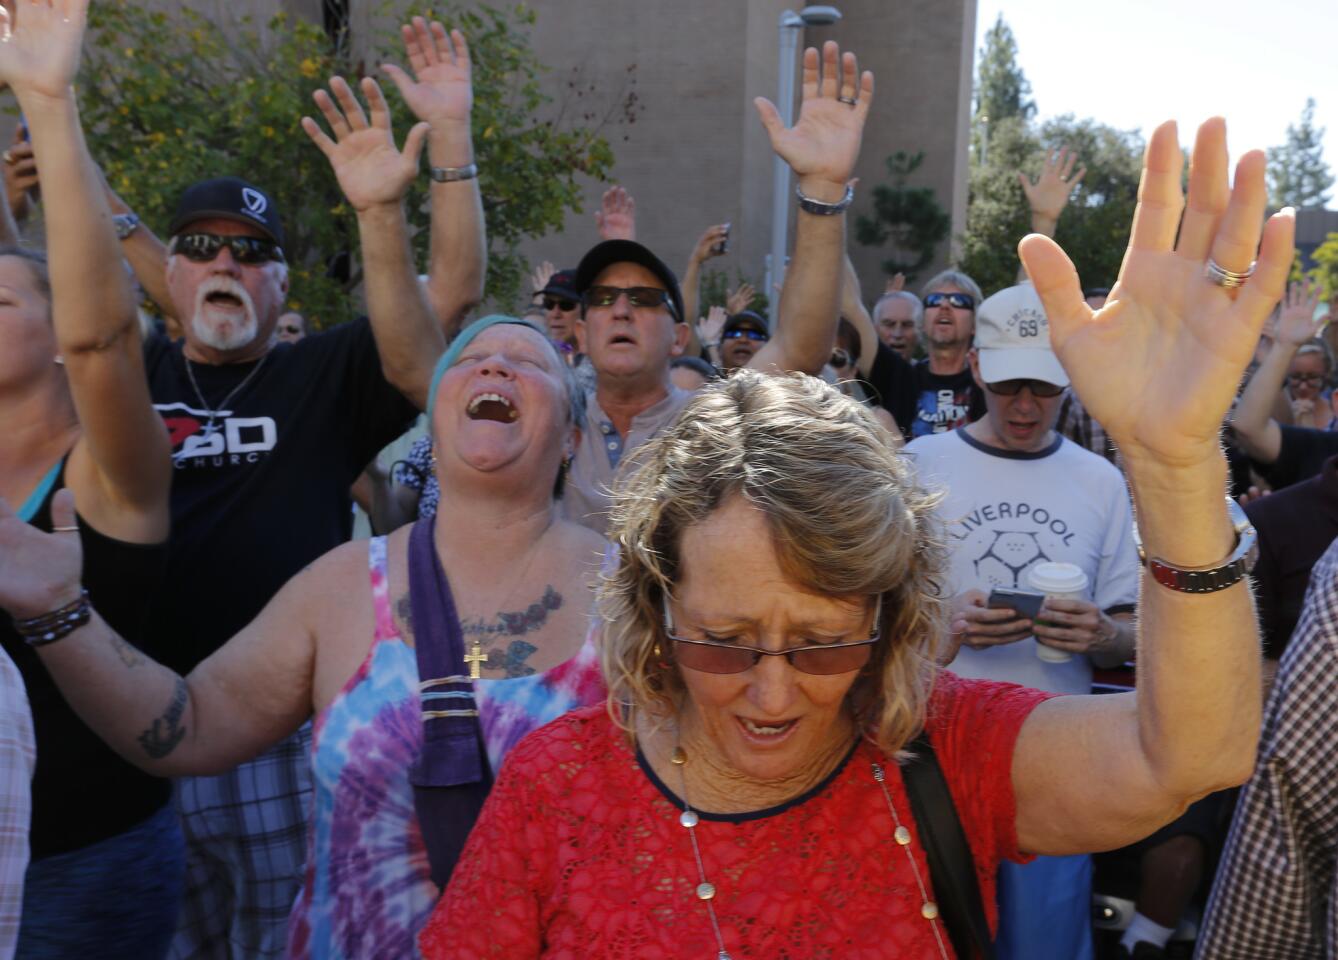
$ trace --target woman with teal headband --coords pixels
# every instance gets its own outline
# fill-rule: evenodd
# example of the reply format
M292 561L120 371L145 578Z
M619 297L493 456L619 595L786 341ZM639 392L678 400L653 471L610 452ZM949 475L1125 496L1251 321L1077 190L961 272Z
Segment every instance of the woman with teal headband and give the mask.
M31 247L0 247L0 518L49 532L70 551L83 551L86 595L115 627L134 641L164 570L171 468L167 434L148 397L136 307L101 184L81 134L72 83L78 64L84 17L83 4L27 5L0 47L0 83L12 87L26 118L42 185L48 259ZM0 745L27 741L25 761L6 760L0 829L8 849L23 849L23 860L6 853L0 884L0 955L9 956L14 944L5 933L18 927L18 955L28 957L107 955L153 958L165 955L176 921L184 875L184 848L167 781L146 775L116 755L65 703L34 649L78 621L88 601L76 593L57 623L41 616L54 610L18 607L0 621L0 714L26 730L0 725ZM79 517L53 510L52 500L64 489L78 496ZM6 208L0 242L14 243L16 230ZM0 559L26 566L26 554L0 547ZM6 914L22 893L22 918Z
M602 538L563 518L555 491L579 433L580 396L566 364L537 326L507 316L481 319L462 332L436 366L428 408L442 493L438 515L384 537L342 545L293 579L250 626L184 678L130 650L126 668L108 627L97 616L68 643L52 645L43 660L75 708L119 751L159 776L211 774L256 755L315 715L312 757L315 789L306 878L290 924L289 955L329 957L412 956L414 935L425 922L504 755L525 733L573 708L604 700L593 628L593 587L606 546ZM181 696L183 738L165 756L147 758L134 739L173 696ZM33 533L24 550L39 559L59 547ZM69 514L68 499L57 499L58 523Z

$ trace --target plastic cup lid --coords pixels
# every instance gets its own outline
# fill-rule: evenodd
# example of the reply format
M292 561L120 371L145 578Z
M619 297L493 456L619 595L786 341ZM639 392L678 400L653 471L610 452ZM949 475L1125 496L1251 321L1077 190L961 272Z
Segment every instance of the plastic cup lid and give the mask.
M1032 588L1038 591L1048 593L1073 593L1085 591L1088 585L1088 578L1082 569L1073 564L1062 562L1045 562L1033 566L1028 573L1028 579Z

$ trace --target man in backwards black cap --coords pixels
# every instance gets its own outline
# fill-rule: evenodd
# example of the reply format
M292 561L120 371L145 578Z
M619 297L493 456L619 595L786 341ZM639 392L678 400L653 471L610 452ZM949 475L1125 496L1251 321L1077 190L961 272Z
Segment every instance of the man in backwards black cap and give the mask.
M350 486L379 450L402 433L425 403L433 364L462 316L481 298L485 263L482 215L469 130L468 69L441 83L396 82L425 122L432 179L432 258L424 297L433 309L417 316L384 311L287 344L273 337L288 288L284 225L271 193L231 176L199 182L185 191L171 223L165 282L185 339L175 343L156 337L145 344L152 400L165 421L173 446L171 563L149 630L173 667L185 673L248 624L294 574L351 536ZM301 883L310 803L309 727L270 752L221 776L183 778L176 789L188 846L188 891L172 956L278 957L283 951L289 913ZM322 92L316 98L336 137L308 133L330 160L359 224L369 301L383 295L386 260L410 256L407 244L391 249L378 239L386 224L404 223L402 189L416 175L424 131L410 132L401 153L386 127L336 123L334 101ZM160 723L170 742L174 720L167 712ZM353 100L341 80L334 80L335 93ZM379 137L392 149L364 150ZM454 114L433 104L457 104Z

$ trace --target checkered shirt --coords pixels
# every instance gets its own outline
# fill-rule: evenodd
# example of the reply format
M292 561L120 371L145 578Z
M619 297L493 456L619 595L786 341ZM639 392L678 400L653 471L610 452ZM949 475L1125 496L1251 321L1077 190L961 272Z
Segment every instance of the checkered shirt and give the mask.
M1338 544L1336 540L1313 568L1301 619L1284 654L1266 709L1256 769L1242 794L1212 893L1196 955L1199 960L1303 960L1338 956L1338 884L1334 869L1338 853L1338 690L1333 679L1338 675Z
M1061 435L1082 447L1106 459L1117 467L1121 467L1115 446L1102 427L1085 408L1074 391L1070 389L1063 401L1056 428Z
M16 947L22 905L24 878L29 861L28 837L31 809L31 782L35 761L35 748L30 709L23 680L8 654L0 648L0 960L10 960Z

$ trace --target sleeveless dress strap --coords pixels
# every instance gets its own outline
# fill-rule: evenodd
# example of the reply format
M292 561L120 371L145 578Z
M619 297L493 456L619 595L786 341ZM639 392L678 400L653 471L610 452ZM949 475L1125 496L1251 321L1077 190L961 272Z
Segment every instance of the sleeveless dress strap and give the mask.
M62 456L46 473L32 492L18 509L17 516L23 522L31 522L51 493L52 489L63 470L66 458Z
M433 517L416 521L409 542L409 580L424 734L423 749L410 771L414 800L434 882L444 888L493 782L471 681L465 668L463 632L450 588L433 540Z
M396 636L397 632L392 613L389 592L387 550L387 538L384 536L372 537L368 542L369 579L373 598L375 622L375 640L384 640Z

